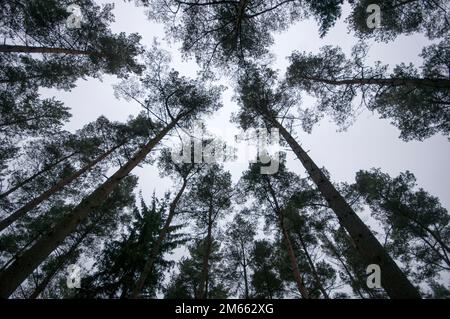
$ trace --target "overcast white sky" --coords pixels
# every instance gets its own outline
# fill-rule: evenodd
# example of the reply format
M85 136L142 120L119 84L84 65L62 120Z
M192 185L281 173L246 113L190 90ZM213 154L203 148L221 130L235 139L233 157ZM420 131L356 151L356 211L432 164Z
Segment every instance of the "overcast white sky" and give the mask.
M450 171L448 167L450 160L450 143L444 136L435 136L422 142L404 142L398 138L400 132L386 120L380 120L376 114L367 111L360 115L355 124L345 132L336 132L336 126L327 119L322 120L314 129L311 135L299 130L297 134L299 141L319 166L325 166L331 174L334 182L353 182L356 170L378 167L392 176L406 170L413 172L417 178L418 184L432 194L439 197L446 208L450 209ZM103 115L112 120L125 121L129 115L137 114L140 110L138 105L114 98L112 84L119 82L115 77L105 76L102 82L96 79L79 80L76 88L69 92L51 90L43 91L43 95L54 95L72 109L73 118L66 128L73 131ZM330 31L327 36L321 39L318 35L317 23L311 20L298 23L285 32L276 35L272 51L276 57L274 68L284 73L289 61L285 59L295 50L316 52L324 45L340 45L347 55L357 40L347 30L347 26L344 22L346 7L342 18ZM143 36L142 43L149 47L156 36L172 54L174 68L185 75L194 77L198 67L193 61L182 61L177 44L170 46L163 41L164 35L163 26L147 20L143 9L122 1L116 1L115 11L116 21L112 26L114 32L139 33ZM419 34L411 36L402 36L388 44L372 43L370 51L370 62L379 60L392 66L402 62L420 64L421 60L418 56L424 46L428 44L428 40ZM170 180L161 180L155 167L145 166L132 172L140 176L140 186L145 197L150 196L154 189L161 196L171 185ZM233 93L231 87L223 95L224 106L207 124L210 129L237 132L235 127L229 121L231 113L237 110L237 104L231 100ZM225 165L232 173L234 181L238 180L242 171L247 168L247 164L231 163ZM291 154L287 156L289 169L303 175L304 170Z

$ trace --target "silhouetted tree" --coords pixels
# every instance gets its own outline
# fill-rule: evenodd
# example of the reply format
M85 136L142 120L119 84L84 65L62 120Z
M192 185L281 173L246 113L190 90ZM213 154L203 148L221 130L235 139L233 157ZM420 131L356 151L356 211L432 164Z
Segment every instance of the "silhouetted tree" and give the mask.
M363 45L354 46L351 60L346 58L339 47L324 46L318 55L295 52L290 58L291 64L288 69L287 80L289 84L301 89L318 98L316 120L326 114L330 114L338 124L345 127L355 109L352 102L358 95L362 97L361 104L367 106L369 110L378 112L382 118L390 119L395 126L401 130L401 139L408 140L416 139L422 140L435 134L440 133L448 136L450 132L450 80L448 74L450 67L449 61L450 53L448 46L444 41L424 49L421 56L425 60L420 72L411 64L407 65L403 64L398 65L393 69L391 74L387 74L387 67L378 62L372 67L364 66L364 59L367 54L367 47Z
M431 39L442 38L449 35L450 27L450 22L448 16L448 3L444 0L409 0L405 1L401 0L354 0L349 1L352 5L352 11L347 19L350 29L354 31L359 38L374 38L380 41L389 41L394 39L399 35L403 34L407 35L418 32L425 34ZM381 13L380 26L375 28L369 26L367 22L370 15L374 13L374 10L368 12L369 5L378 5Z
M146 144L140 147L131 158L103 183L81 201L66 218L56 225L30 248L22 254L21 259L17 260L0 274L0 296L8 297L20 284L59 244L65 238L88 216L92 209L101 205L123 178L127 176L135 167L139 165L161 140L177 125L185 125L206 113L216 110L221 106L219 100L220 88L214 87L210 88L203 84L199 80L195 81L178 76L177 72L168 70L169 66L165 65L165 69L160 68L166 60L162 59L156 60L148 59L149 70L142 80L143 89L142 93L147 92L148 96L145 107L148 113L154 115L153 122L161 121L163 126L156 132L148 132L149 136ZM160 55L160 51L156 50L152 52ZM122 89L122 93L127 91Z
M148 12L150 19L166 23L168 36L182 42L182 53L186 55L193 55L200 64L207 68L212 64L227 69L232 64L241 63L247 60L259 58L268 52L268 48L273 42L272 33L285 30L293 23L306 17L313 16L319 21L321 35L324 35L340 16L342 0L313 1L309 0L304 1L294 0L268 0L264 1L256 0L219 1L201 0L186 1L172 0L168 1L156 0L142 0L138 2L149 8Z
M322 195L336 215L339 221L349 234L355 243L358 250L364 261L365 265L378 264L384 271L382 282L383 287L392 298L419 298L420 296L417 290L411 283L370 230L362 221L331 182L330 180L303 149L283 124L283 120L289 116L289 106L294 106L297 102L290 94L289 90L283 85L276 87L276 75L272 70L265 68L259 69L251 65L240 79L237 91L237 97L242 109L235 117L242 128L265 126L278 129L281 135L291 148L304 167Z

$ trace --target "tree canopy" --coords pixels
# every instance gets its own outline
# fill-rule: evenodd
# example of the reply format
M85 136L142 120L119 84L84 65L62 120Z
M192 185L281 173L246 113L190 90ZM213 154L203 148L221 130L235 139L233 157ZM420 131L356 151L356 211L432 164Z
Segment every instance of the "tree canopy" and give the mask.
M152 0L124 1L116 5L94 0L1 0L0 6L0 298L53 299L395 299L450 299L450 217L445 196L447 143L450 138L450 62L448 1L440 0L323 0ZM368 144L366 137L384 136L387 147L360 155L355 142ZM363 123L375 124L351 129L367 110L377 115ZM390 126L379 119L388 120L399 132L399 138L380 131ZM278 40L291 31L301 31L302 39ZM413 149L420 158L412 158L400 151ZM231 163L242 155L249 155L244 163ZM165 39L148 41L153 34L165 35ZM231 128L232 134L221 136L220 129ZM349 34L336 36L344 25ZM398 50L391 58L388 50ZM243 150L237 143L246 142Z

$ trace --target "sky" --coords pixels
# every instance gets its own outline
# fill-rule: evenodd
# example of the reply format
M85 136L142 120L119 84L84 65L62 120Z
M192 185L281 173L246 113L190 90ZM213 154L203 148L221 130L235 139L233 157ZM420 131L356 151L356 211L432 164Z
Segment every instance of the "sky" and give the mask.
M378 168L394 177L407 169L416 175L418 185L438 197L445 208L450 209L450 171L448 167L450 160L450 145L448 139L442 136L434 136L422 142L417 141L405 142L398 138L400 133L388 120L379 119L378 114L367 111L361 113L354 124L344 132L338 132L336 125L326 118L316 125L311 134L298 130L294 132L298 140L317 164L329 171L334 182L353 182L356 171L363 169ZM111 120L124 121L131 115L135 115L141 110L136 103L117 100L114 96L112 85L120 81L113 76L104 76L102 81L96 79L78 80L76 88L70 92L51 90L43 90L43 96L55 96L69 106L73 115L71 120L66 126L66 130L73 131L103 115ZM319 37L317 23L313 20L302 21L291 26L288 30L275 35L275 41L270 51L275 55L273 67L283 75L288 64L287 58L294 50L317 53L323 45L339 45L348 56L353 45L357 43L357 39L348 31L345 21L348 3L344 8L342 17L323 39ZM193 60L183 60L179 51L179 43L166 43L163 25L150 22L146 17L144 8L136 7L132 2L115 1L115 22L111 25L113 32L139 33L145 46L150 47L156 37L162 46L172 54L172 67L184 75L194 77L199 68ZM384 64L395 65L402 62L421 65L420 53L423 47L430 43L423 35L416 34L409 36L401 36L387 44L370 42L369 63L379 60ZM223 95L223 108L205 122L209 130L231 134L235 134L239 131L229 120L232 113L237 111L238 107L232 99L233 93L229 79L221 79L219 84L224 84L229 88ZM173 185L169 179L161 179L155 166L147 165L132 172L140 177L139 187L143 192L144 196L149 198L154 190L160 196ZM226 163L224 167L232 173L233 181L237 182L243 170L248 167L248 163ZM288 168L304 176L304 170L296 159L289 152L288 157ZM307 97L304 101L304 107L315 102ZM103 0L98 3L111 3Z

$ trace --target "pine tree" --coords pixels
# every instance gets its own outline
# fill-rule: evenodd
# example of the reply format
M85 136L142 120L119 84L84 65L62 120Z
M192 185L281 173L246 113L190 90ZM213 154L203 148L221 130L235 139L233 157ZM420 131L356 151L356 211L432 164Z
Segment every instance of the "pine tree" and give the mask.
M250 276L251 252L254 245L254 238L256 235L256 231L254 223L258 221L254 220L246 220L250 215L250 211L245 209L237 214L229 226L226 232L225 247L223 258L226 263L227 280L229 281L233 291L240 297L247 299L251 297Z
M227 69L233 64L238 64L251 59L260 58L268 52L268 48L273 42L272 33L282 31L298 20L313 15L319 22L321 35L325 35L329 28L333 26L336 20L340 16L342 0L329 0L325 2L292 0L284 1L275 0L259 1L248 0L232 1L185 1L173 0L169 1L153 0L142 0L138 2L149 8L149 17L153 20L166 23L169 37L182 42L182 54L194 56L199 63L207 69L212 65Z
M167 196L160 200L154 194L149 206L141 198L140 207L133 208L133 221L125 233L122 233L120 239L115 239L107 243L101 258L94 267L95 271L82 283L82 288L79 292L78 297L89 298L125 298L130 296L144 266L149 251L158 239L160 231L163 227L169 204ZM172 264L161 256L171 251L183 242L182 235L177 232L181 226L171 226L168 230L167 239L160 247L161 253L155 261L153 271L146 277L142 289L143 295L153 298L162 286L165 270Z
M295 105L296 101L291 98L289 90L284 87L275 89L275 73L269 69L258 70L258 68L249 67L239 81L238 98L242 108L236 119L244 129L254 126L259 127L260 122L268 127L273 127L279 130L280 134L291 148L304 167L322 195L336 215L339 221L349 234L355 243L366 265L377 264L383 269L384 275L382 285L391 298L419 298L420 296L418 292L373 234L333 185L330 180L303 149L278 118L284 119L290 115L284 108L288 105Z
M441 271L450 271L450 262L449 258L450 248L449 236L450 232L449 224L450 218L446 209L440 205L439 199L431 195L422 189L416 189L416 180L413 174L407 171L393 178L379 169L373 169L369 171L359 171L356 176L356 182L353 186L357 193L361 195L370 208L375 219L382 224L386 239L386 246L392 255L399 259L405 264L413 268L417 268L415 277L419 280L429 281L438 276Z
M283 283L277 270L278 267L277 262L277 255L275 247L267 240L256 241L252 252L252 260L251 267L253 271L251 282L254 290L254 297L260 299L275 299L283 296L284 290Z
M146 279L151 273L153 269L153 265L155 261L161 253L160 250L166 239L172 226L172 222L177 212L179 204L190 180L201 171L204 165L196 164L192 161L191 163L177 163L172 160L172 154L168 148L162 150L159 160L159 166L161 175L165 176L169 175L176 179L181 180L181 185L175 196L169 206L169 211L163 226L160 231L156 240L150 251L142 271L133 290L131 297L138 297Z
M168 285L165 290L165 299L202 299L202 293L200 288L203 269L203 260L205 253L205 249L208 245L206 244L204 239L197 239L188 248L190 256L182 258L178 265L179 272L173 275ZM209 268L207 297L215 299L226 299L228 296L228 291L223 282L224 275L222 273L220 263L223 257L220 253L220 242L213 240L209 253Z
M48 185L39 184L39 188L46 190L32 197L28 188L26 195L27 200L16 209L8 216L0 221L0 232L6 228L50 198L100 164L105 165L103 162L126 143L131 147L143 139L139 132L133 132L132 128L136 120L130 120L128 124L116 123L112 123L102 116L96 121L87 125L74 136L66 136L62 134L62 146L68 149L67 153L71 154L72 160L70 163L65 163L64 170L62 175L59 180L53 181ZM32 154L36 154L35 147L35 142L32 142ZM15 189L10 189L7 193L11 193ZM77 161L81 162L76 169ZM48 149L53 153L53 148ZM72 157L75 153L78 157ZM47 154L43 154L40 156L47 156ZM2 193L1 197L6 196ZM33 181L33 177L29 182Z
M387 67L377 62L374 67L364 66L368 48L362 44L354 46L351 59L347 59L340 48L327 46L322 48L320 53L316 55L296 52L290 58L291 62L287 74L287 83L318 98L315 117L317 122L324 114L329 114L341 126L346 127L355 112L355 107L352 103L358 95L362 96L360 105L367 105L369 110L378 112L381 117L389 119L401 132L400 137L405 140L422 140L438 133L448 136L450 131L450 114L449 110L450 100L450 81L448 76L450 51L445 41L438 44L434 44L424 49L421 55L425 59L420 72L411 64L400 64L393 69L391 74L387 74Z
M47 83L55 87L55 79L66 81L65 85L70 85L76 77L97 76L101 73L115 74L122 77L131 72L142 72L142 66L138 63L136 58L142 51L140 44L140 35L134 34L127 36L123 33L113 34L109 28L109 24L113 21L114 17L112 13L113 5L109 4L101 7L90 0L67 1L65 0L35 1L14 0L0 4L1 35L8 40L9 44L0 45L0 53L53 54L57 57L48 56L49 60L44 62L32 59L26 55L21 61L21 65L17 67L7 68L1 80L4 83L36 81L41 85ZM68 10L69 6L77 5L81 10L80 25L72 27L68 24L71 14ZM64 55L62 59L57 55ZM51 71L58 71L53 75Z
M270 175L265 175L261 174L261 164L251 164L249 170L243 173L240 183L241 193L250 194L254 196L257 203L255 210L258 209L266 218L266 223L270 224L277 227L284 243L286 253L289 258L290 268L299 293L303 298L310 299L310 292L306 289L302 274L298 264L298 257L295 252L290 233L286 223L286 209L291 197L305 185L298 177L286 170L282 159L278 166L279 168L276 174Z
M425 34L431 39L442 38L449 35L450 27L450 23L448 19L448 3L444 0L410 0L406 1L396 0L353 0L349 1L352 5L352 10L347 20L351 30L355 32L358 37L365 39L370 38L374 38L379 41L388 41L393 40L398 36L402 34L409 35L418 32ZM369 16L373 11L368 13L369 5L375 5L379 6L381 15L380 26L375 28L369 26L367 22Z
M213 251L213 246L218 226L219 221L230 207L232 194L231 175L229 172L225 172L222 167L217 164L211 164L206 170L192 179L190 189L183 204L182 211L195 221L195 226L202 235L199 240L199 249L201 249L201 271L198 283L196 297L200 299L206 299L210 297L210 280L212 275L211 264L211 255Z
M88 216L91 210L101 205L119 183L125 177L138 165L144 161L146 157L163 138L176 126L182 124L186 125L200 116L217 109L221 106L219 101L220 89L216 87L210 88L196 81L189 80L178 76L177 72L166 69L161 69L165 59L149 60L148 74L144 75L142 82L143 86L148 89L148 99L146 103L146 110L156 116L152 120L156 122L161 121L164 126L157 133L149 132L149 138L146 144L139 149L134 155L102 184L80 202L67 217L54 227L23 254L20 260L17 260L0 274L0 296L8 297L20 284L59 244L65 238ZM156 50L151 53L158 54L162 51ZM122 94L128 91L121 89Z

